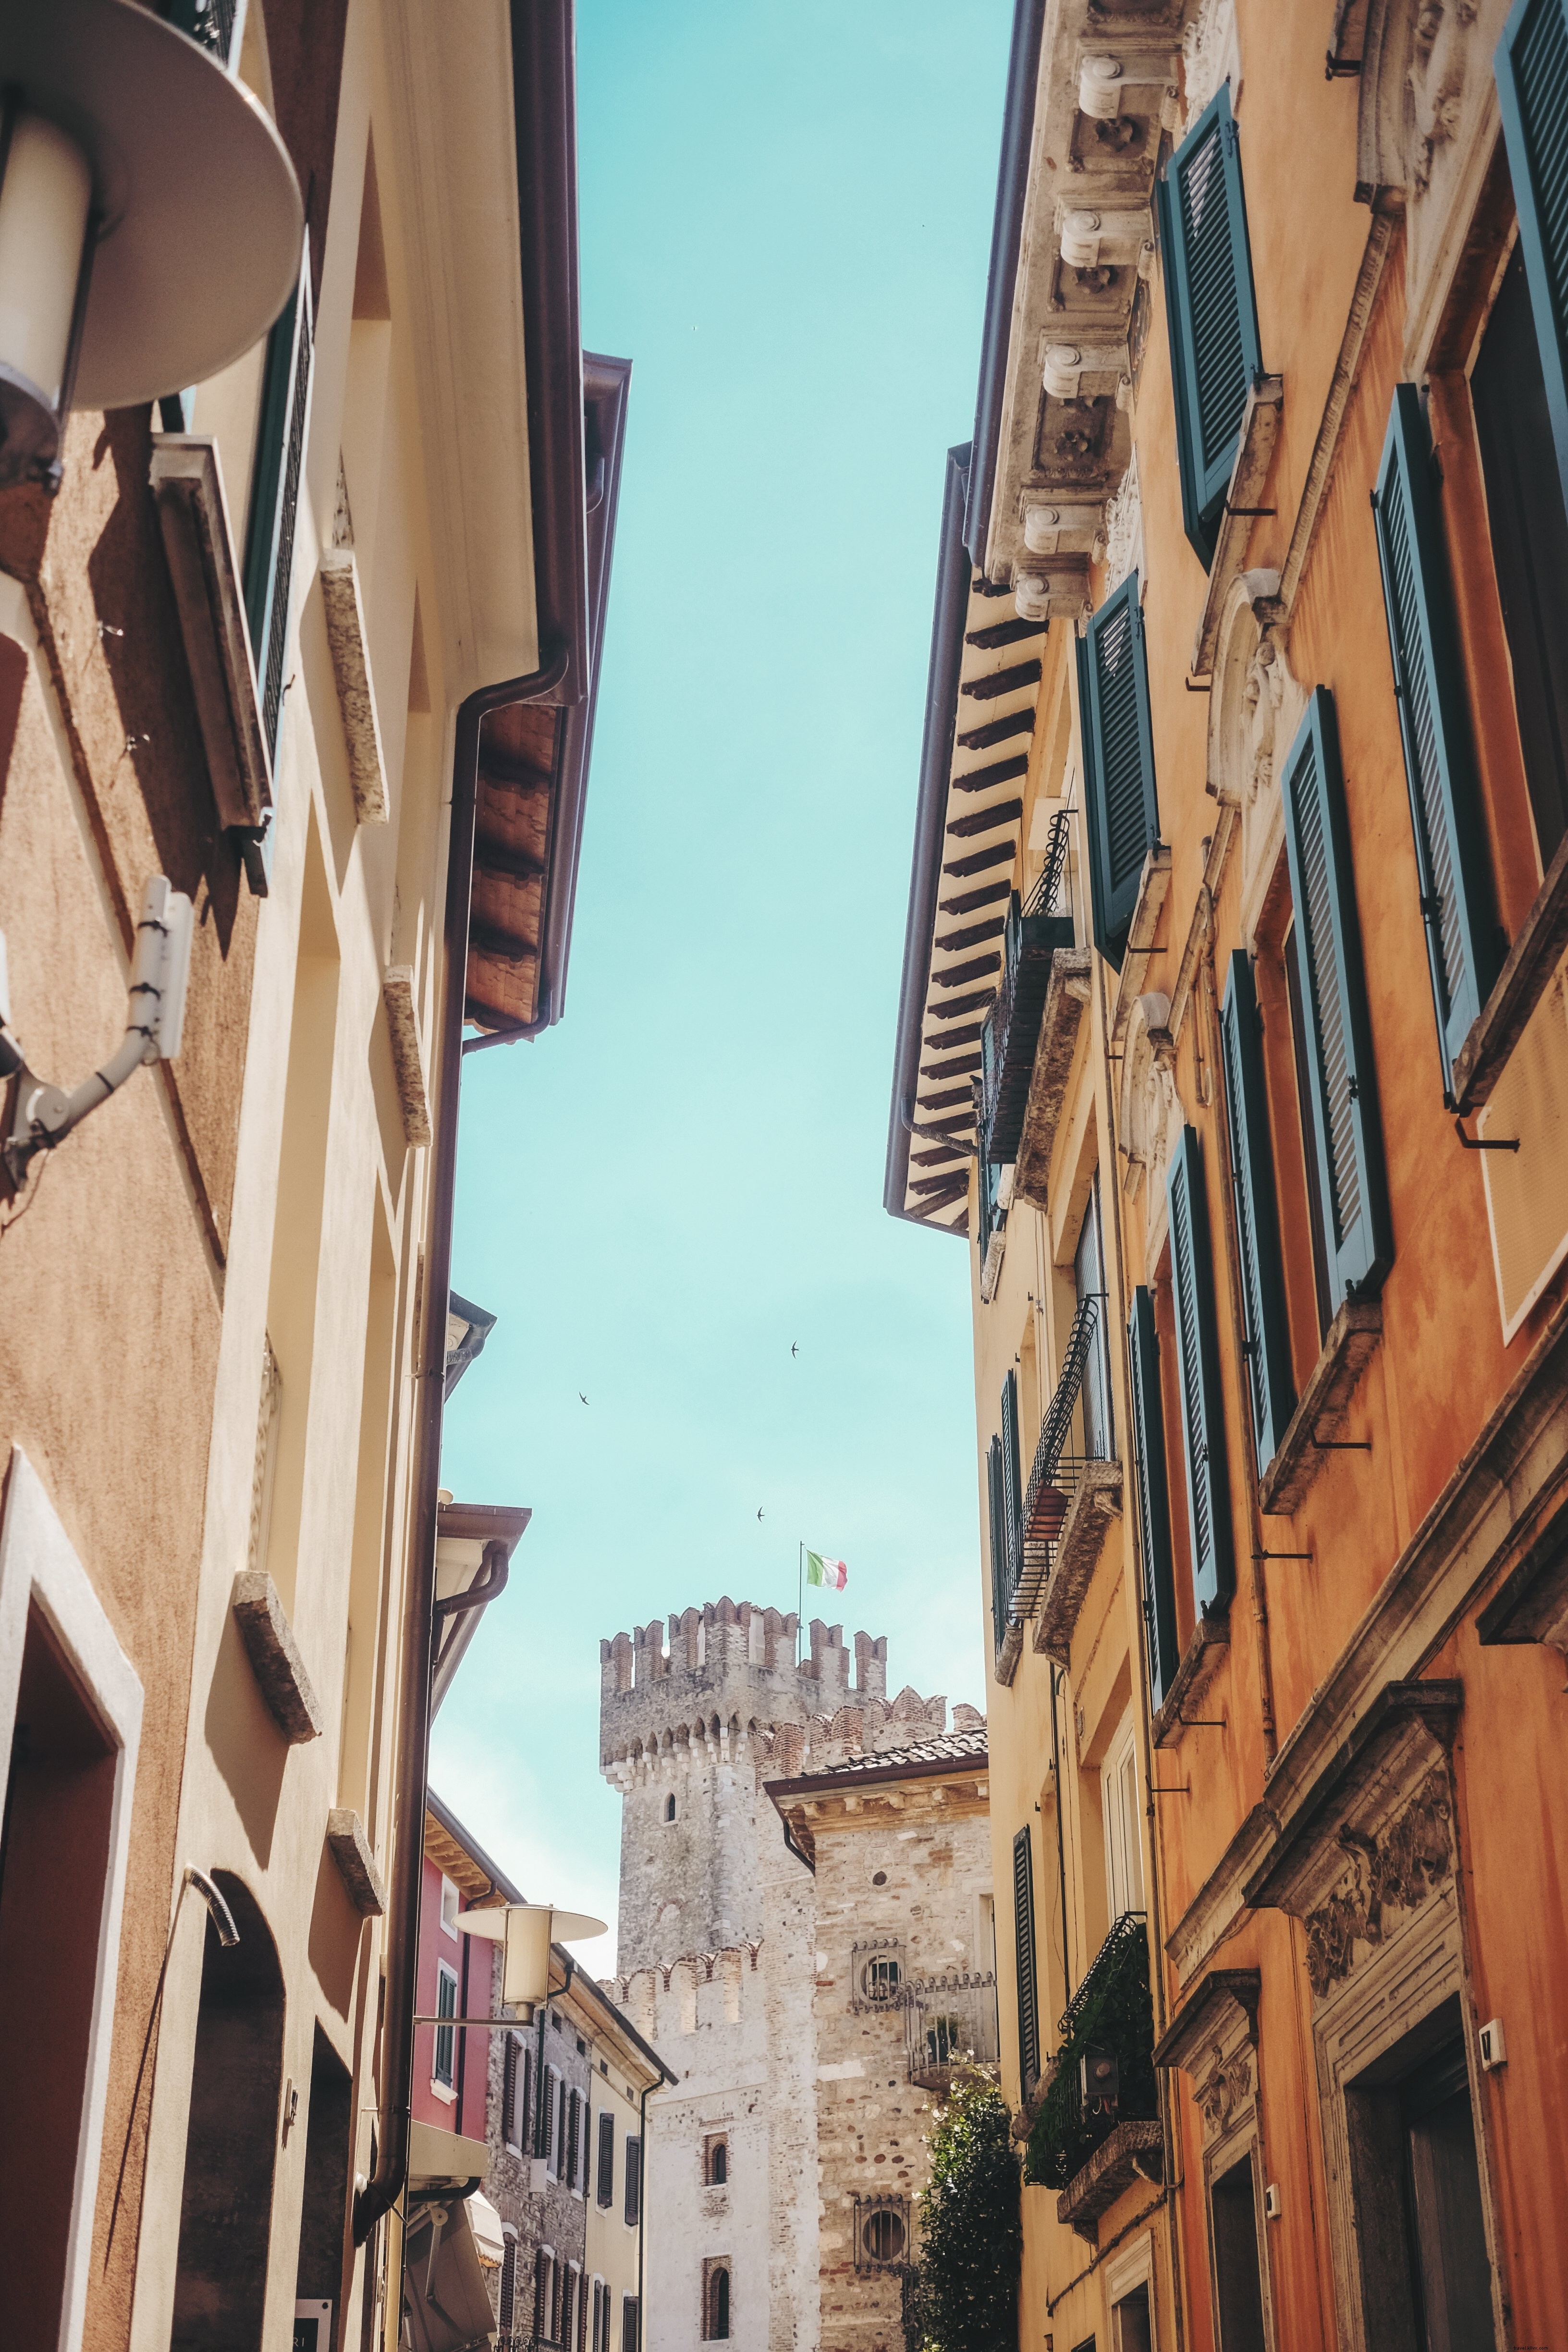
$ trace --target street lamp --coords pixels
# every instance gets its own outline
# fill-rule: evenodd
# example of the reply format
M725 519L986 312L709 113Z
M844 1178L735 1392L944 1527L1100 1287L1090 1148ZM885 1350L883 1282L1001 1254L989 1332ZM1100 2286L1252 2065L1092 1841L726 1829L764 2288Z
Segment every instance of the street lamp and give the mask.
M605 1923L595 1918L540 1905L517 1904L461 1913L456 1922L460 1930L503 1945L502 2004L517 2011L521 2023L531 2024L536 2008L548 2000L551 1945L554 1942L570 1942L606 1933Z
M293 170L278 132L254 97L195 42L128 0L0 0L0 488L30 479L58 486L63 419L72 406L104 410L146 403L208 378L254 346L283 307L300 269L304 217Z

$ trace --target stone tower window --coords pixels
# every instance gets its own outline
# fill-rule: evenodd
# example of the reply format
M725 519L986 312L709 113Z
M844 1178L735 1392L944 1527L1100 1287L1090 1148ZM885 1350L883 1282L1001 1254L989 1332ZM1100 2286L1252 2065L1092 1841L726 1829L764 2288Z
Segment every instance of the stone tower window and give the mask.
M906 2259L909 2235L907 2201L902 2200L880 2200L872 2201L857 2200L855 2228L856 2268L861 2272L900 2266Z
M674 1793L670 1792L667 1797L665 1804L664 1818L667 1823L675 1822L677 1816L677 1801Z
M727 2135L710 2136L705 2143L703 2176L707 2186L726 2186L728 2179L728 2159Z
M702 2338L706 2341L728 2341L731 2330L731 2276L728 2260L704 2261Z
M879 1937L855 1944L852 1953L852 2006L857 2009L896 2006L899 2001L902 1979L901 1946L896 1939Z

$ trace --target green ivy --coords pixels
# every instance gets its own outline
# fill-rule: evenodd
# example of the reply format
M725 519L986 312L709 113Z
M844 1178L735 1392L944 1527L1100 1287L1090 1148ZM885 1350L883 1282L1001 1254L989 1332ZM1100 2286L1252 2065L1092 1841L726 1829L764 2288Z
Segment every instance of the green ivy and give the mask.
M1086 2163L1119 2120L1158 2117L1158 2078L1152 2063L1153 2021L1145 1937L1141 1930L1121 1937L1095 1966L1098 1975L1052 2063L1048 2082L1027 2141L1023 2178L1029 2182L1062 2189ZM1090 2048L1112 2053L1120 2063L1120 2096L1116 2116L1081 2114L1079 2061Z
M906 2298L906 2336L910 2352L1016 2352L1017 2300L1022 2243L1018 2165L1010 2139L1010 2113L994 2081L977 2073L958 2077L944 2105L934 2112L929 2136L930 2185L920 2199L921 2260Z

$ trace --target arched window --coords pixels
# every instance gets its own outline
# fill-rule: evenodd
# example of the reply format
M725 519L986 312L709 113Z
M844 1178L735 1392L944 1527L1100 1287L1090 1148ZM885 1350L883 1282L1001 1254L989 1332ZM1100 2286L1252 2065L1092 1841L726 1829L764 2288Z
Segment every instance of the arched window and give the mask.
M673 1822L677 1817L677 1802L675 1795L672 1791L667 1796L664 1815L666 1822Z
M707 2283L707 2306L705 2315L704 2339L710 2341L727 2341L730 2336L731 2303L731 2281L728 2264L715 2264L710 2271Z
M709 2179L710 2185L724 2185L727 2181L727 2142L721 2138L713 2142L710 2153Z

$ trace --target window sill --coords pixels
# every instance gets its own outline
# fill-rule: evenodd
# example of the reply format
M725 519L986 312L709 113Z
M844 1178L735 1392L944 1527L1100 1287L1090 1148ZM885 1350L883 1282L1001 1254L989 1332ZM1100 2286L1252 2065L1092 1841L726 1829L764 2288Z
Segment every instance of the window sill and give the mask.
M1099 2219L1140 2179L1157 2186L1163 2180L1163 2126L1158 2119L1121 2121L1058 2197L1058 2221L1068 2226L1090 2245L1098 2247Z
M1156 842L1147 855L1123 957L1113 1018L1111 1047L1118 1050L1123 1045L1133 1003L1144 992L1144 984L1154 950L1154 940L1170 886L1173 853L1168 844Z
M1083 1464L1056 1547L1056 1557L1041 1603L1034 1644L1064 1668L1069 1664L1071 1641L1081 1609L1102 1553L1112 1520L1122 1513L1122 1468L1120 1461L1109 1460Z
M1259 1480L1259 1509L1268 1516L1289 1517L1300 1507L1323 1465L1324 1450L1339 1437L1348 1406L1382 1334L1381 1306L1376 1302L1346 1301L1334 1318L1317 1364L1276 1453Z
M1154 1748L1177 1746L1187 1725L1184 1719L1186 1703L1197 1704L1229 1649L1228 1617L1218 1612L1201 1614L1163 1704L1152 1718L1152 1732Z
M1484 1105L1549 983L1568 942L1568 838L1559 845L1536 899L1483 1009L1468 1035L1454 1066L1453 1082L1457 1106L1462 1115Z
M457 2102L456 2088L443 2084L437 2079L433 2077L430 2084L431 2095L443 2104L454 2107Z
M1043 1013L1015 1166L1013 1196L1043 1210L1047 1206L1050 1161L1082 1023L1089 1000L1091 958L1089 950L1059 950L1055 956Z
M1232 585L1244 568L1256 516L1247 510L1258 508L1269 469L1282 411L1283 382L1281 375L1260 375L1249 389L1240 427L1238 446L1215 550L1205 607L1194 646L1190 674L1195 678L1211 675L1225 609Z

